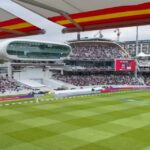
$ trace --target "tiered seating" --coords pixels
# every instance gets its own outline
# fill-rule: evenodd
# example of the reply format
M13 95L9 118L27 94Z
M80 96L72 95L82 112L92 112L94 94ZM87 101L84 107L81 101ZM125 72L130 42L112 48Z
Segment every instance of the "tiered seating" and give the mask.
M110 59L123 58L127 58L128 56L119 46L113 43L109 43L93 42L80 42L82 43L78 42L80 43L72 43L70 44L72 48L72 52L70 56L73 59L94 59L92 60L101 59Z
M0 93L3 93L1 94L8 92L8 91L13 92L18 92L22 90L26 90L27 89L28 91L29 88L25 86L20 84L16 81L13 79L11 79L7 77L0 76Z
M144 80L146 85L149 86L150 86L150 75L144 75Z
M58 80L78 86L82 86L97 85L140 85L141 83L136 79L135 79L133 75L104 75L100 74L102 75L62 75L58 74L60 75L55 75L55 78Z

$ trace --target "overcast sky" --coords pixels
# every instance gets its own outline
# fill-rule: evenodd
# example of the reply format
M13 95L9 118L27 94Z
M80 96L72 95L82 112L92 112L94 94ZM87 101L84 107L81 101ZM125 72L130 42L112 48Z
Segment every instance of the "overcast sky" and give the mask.
M51 41L60 42L64 42L68 40L76 39L76 33L62 34L61 31L63 28L63 27L56 24L47 20L40 16L33 13L18 5L14 3L9 0L0 0L0 7L4 8L9 11L17 15L19 14L19 17L26 20L39 27L46 30L46 34L35 36L25 37L27 38L34 39L38 39ZM135 40L136 34L136 27L132 27L128 28L120 28L121 35L120 36L120 41ZM140 26L139 29L139 39L141 40L145 40L150 39L150 25L148 26ZM115 40L117 39L117 36L115 32L113 31L116 29L112 29L108 30L104 30L102 31L104 38ZM83 32L81 33L81 37L86 37L93 38L95 34L97 34L98 31L91 31L89 32Z

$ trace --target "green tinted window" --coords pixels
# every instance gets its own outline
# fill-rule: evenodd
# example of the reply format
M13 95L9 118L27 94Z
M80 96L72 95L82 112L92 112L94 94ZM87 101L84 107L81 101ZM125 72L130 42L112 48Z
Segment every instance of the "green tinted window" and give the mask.
M10 55L15 55L19 57L20 58L25 58L42 59L58 59L62 57L67 57L69 55L70 51L70 47L65 45L52 44L31 42L21 42L17 41L19 42L13 42L10 44L9 45L7 49L7 53Z

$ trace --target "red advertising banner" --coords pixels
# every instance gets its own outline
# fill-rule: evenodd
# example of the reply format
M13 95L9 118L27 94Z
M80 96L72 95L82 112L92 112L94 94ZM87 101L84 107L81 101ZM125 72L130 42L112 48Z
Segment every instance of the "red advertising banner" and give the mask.
M116 60L115 65L116 72L117 71L129 71L134 72L135 70L135 60Z

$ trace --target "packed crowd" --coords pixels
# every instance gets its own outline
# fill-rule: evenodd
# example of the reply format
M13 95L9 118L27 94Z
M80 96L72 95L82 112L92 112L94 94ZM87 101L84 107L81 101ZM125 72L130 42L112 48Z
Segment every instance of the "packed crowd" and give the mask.
M99 85L138 85L142 84L138 81L140 80L135 79L133 75L62 75L59 74L55 75L55 77L57 80L60 80L67 83L72 84L76 86L82 86Z
M0 76L0 93L2 93L2 94L8 91L12 91L11 92L13 91L18 92L22 90L28 89L30 89L20 84L14 80L12 79L10 79L7 77Z
M106 43L108 44L97 42L91 42L85 43L85 42L83 43L71 43L72 50L72 54L71 52L70 57L73 59L88 59L95 60L102 59L106 59L110 58L108 59L124 58L128 58L128 55L117 45L112 43L110 44Z
M145 84L148 86L150 86L150 75L145 75L144 78Z

